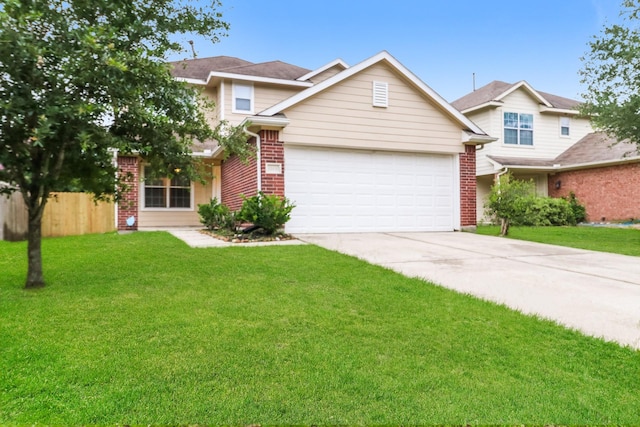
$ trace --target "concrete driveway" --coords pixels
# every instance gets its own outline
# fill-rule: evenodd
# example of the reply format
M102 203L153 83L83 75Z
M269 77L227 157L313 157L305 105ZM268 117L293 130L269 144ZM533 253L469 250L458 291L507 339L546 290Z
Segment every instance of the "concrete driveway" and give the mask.
M596 252L467 233L448 232L444 233L374 233L352 234L315 234L295 235L300 240L356 257L394 270L411 277L420 277L457 291L500 303L528 314L536 314L591 335L640 349L640 258Z

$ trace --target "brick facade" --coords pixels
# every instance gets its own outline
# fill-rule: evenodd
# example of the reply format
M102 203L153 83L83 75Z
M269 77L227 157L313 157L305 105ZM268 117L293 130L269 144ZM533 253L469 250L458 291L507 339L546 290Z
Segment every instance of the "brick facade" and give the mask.
M465 153L460 154L460 217L461 227L471 227L476 226L476 163L476 147L468 144L465 148Z
M120 175L124 178L129 188L127 192L122 196L118 203L118 214L117 225L118 230L138 230L138 213L139 185L140 181L139 176L139 158L130 156L118 156L118 167ZM135 222L133 226L127 226L126 221L131 216L135 217Z
M260 132L262 144L261 145L261 165L262 191L267 194L274 194L283 197L285 196L284 187L284 172L285 174L284 149L283 142L278 141L280 132L272 130L264 130ZM266 167L267 163L280 165L281 170L277 173L267 173Z
M553 197L567 197L572 190L579 202L585 206L588 221L610 221L635 219L640 218L640 163L627 164L605 167L562 172L548 176L548 194ZM560 188L556 188L558 181Z
M236 156L231 156L221 163L221 198L220 202L226 205L232 210L238 210L242 204L241 193L248 197L255 195L257 187L257 164L255 158L250 159L249 163L244 163ZM255 144L255 138L248 142Z
M237 156L231 156L222 163L221 176L222 187L221 194L221 202L228 206L232 211L240 208L242 204L241 193L248 197L256 194L258 188L256 159L251 159L247 164L243 164ZM261 185L263 193L284 196L284 149L283 144L279 139L279 132L275 130L263 130L259 133L261 141L260 152L261 176ZM267 173L267 163L279 165L280 169L279 173ZM255 144L255 137L248 142Z

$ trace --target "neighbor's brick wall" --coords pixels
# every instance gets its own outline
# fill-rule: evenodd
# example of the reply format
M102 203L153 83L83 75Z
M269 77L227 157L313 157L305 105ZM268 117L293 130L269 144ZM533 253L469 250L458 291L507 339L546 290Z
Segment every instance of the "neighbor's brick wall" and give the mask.
M226 205L232 210L238 210L242 204L242 199L239 195L243 194L248 197L255 195L257 188L257 166L256 159L252 158L247 164L241 162L237 156L231 156L221 163L221 198L220 202ZM255 138L248 142L255 144Z
M476 220L476 147L468 144L465 148L465 153L460 154L460 213L461 227L476 226Z
M580 203L586 207L587 221L604 221L626 220L633 218L640 218L640 163L622 165L557 173L548 177L548 194L553 197L566 197L573 190ZM561 181L561 188L556 190L555 185L557 181Z
M130 186L128 191L122 197L118 204L118 217L117 222L118 226L118 230L137 230L139 218L138 213L138 200L140 179L139 178L139 158L130 156L118 156L117 162L120 175L125 177L126 182ZM126 225L126 219L132 216L135 218L135 224L130 227Z
M260 132L261 140L261 163L262 191L267 194L274 194L283 197L285 196L284 181L285 166L284 161L284 149L283 142L279 141L279 131L271 130L264 130ZM282 174L266 174L266 163L279 163L282 168Z

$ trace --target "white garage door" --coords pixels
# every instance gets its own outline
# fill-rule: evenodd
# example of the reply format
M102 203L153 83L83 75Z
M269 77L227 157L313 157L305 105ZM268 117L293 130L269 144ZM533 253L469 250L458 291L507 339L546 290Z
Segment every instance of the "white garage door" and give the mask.
M285 195L296 204L291 220L286 225L287 232L294 233L377 232L390 231L452 231L455 224L457 187L455 156L388 152L296 147L287 146L285 150Z

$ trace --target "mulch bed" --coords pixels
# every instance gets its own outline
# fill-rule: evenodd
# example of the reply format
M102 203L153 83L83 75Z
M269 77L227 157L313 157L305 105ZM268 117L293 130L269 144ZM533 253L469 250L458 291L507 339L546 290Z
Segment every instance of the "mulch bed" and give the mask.
M289 240L294 240L295 238L289 234L281 233L277 233L273 235L265 235L256 231L248 233L238 233L230 234L224 233L214 230L204 230L199 231L203 234L209 235L220 240L232 243L237 243L242 244L242 243L265 242Z

